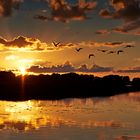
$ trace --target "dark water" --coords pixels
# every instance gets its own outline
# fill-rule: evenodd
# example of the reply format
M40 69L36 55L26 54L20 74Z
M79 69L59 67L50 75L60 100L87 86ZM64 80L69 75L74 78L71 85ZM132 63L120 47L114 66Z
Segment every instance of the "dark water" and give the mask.
M140 93L128 93L130 94L121 95L108 98L100 98L78 99L69 99L58 101L32 101L34 100L23 102L18 102L0 101L0 140L140 140Z

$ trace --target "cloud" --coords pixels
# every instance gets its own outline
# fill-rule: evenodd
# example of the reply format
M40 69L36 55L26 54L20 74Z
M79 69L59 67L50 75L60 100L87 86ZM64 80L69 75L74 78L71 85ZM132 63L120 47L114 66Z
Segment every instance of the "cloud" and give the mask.
M47 44L49 45L45 48L49 51L60 51L66 49L73 49L71 48L75 49L73 48L84 47L82 48L86 47L91 48L106 47L111 48L123 47L127 45L133 45L136 43L132 42L125 42L119 41L109 42L105 42L89 41L83 41L81 42L77 42L73 43L69 42L65 43L60 43L58 47L56 47L52 44Z
M21 36L18 37L10 41L8 41L2 38L0 38L0 44L2 44L6 46L12 46L23 47L28 45L32 45L33 43L33 42L29 40L25 37Z
M124 23L121 27L117 27L114 29L113 30L120 32L120 33L125 32L125 33L140 28L140 1L138 0L111 0L111 5L113 8L113 10L103 9L101 10L99 14L101 14L99 15L105 18L121 19L125 22Z
M112 17L108 9L102 9L99 13L99 15L105 18L112 18Z
M111 67L104 67L96 65L94 65L88 70L91 72L108 72L113 71L113 68Z
M103 67L95 64L90 68L88 68L87 65L82 65L78 68L74 70L77 72L108 72L113 71L113 68L111 67Z
M18 56L14 55L9 55L5 57L5 60L11 60L9 61L14 60L18 59Z
M117 72L140 72L140 66L136 67L134 67L122 70L118 70Z
M18 10L20 6L20 4L24 1L22 0L0 0L0 17L8 17L12 15L12 10L14 9Z
M3 39L5 38L0 37L0 51L16 51L18 48L18 50L27 51L48 51L46 52L55 51L59 51L63 50L67 48L73 48L77 47L78 44L76 43L60 43L58 47L56 47L51 43L44 42L36 38L25 37L23 36L19 36L11 40Z
M75 68L68 62L67 61L64 65L60 65L48 67L34 66L32 66L26 71L38 73L53 72L74 72L75 70Z
M107 45L112 45L110 46L114 45L112 46L118 46L124 44L124 42L108 42L104 44Z
M64 72L108 72L113 71L113 68L111 67L103 67L96 65L94 65L90 68L87 67L87 65L83 65L78 68L74 67L71 63L67 61L67 62L62 65L53 66L49 67L45 66L43 67L38 65L34 66L32 66L27 70L28 72L41 73L46 73L61 72L59 73Z
M121 18L125 20L126 21L135 21L139 19L140 17L140 8L139 4L140 6L140 1L138 0L112 0L112 6L114 7L115 11L113 14L113 17L116 18Z
M102 29L95 32L95 33L99 35L106 35L111 33L109 31L105 29Z
M140 139L140 135L123 135L119 137L114 138L116 139L114 140L127 140L136 139Z
M51 43L44 42L36 38L32 38L21 36L19 36L11 40L7 40L1 37L0 38L0 52L13 51L17 51L30 52L34 51L38 52L42 52L42 51L46 52L61 51L67 49L74 49L80 47L84 48L85 47L92 48L105 47L112 48L123 47L127 45L134 45L134 42L120 42L122 41L114 42L103 42L91 41L87 41L72 43L71 42L63 43L63 42L59 44L60 45L56 47Z
M140 1L138 0L111 0L111 5L113 8L113 10L112 11L107 9L103 9L99 12L103 13L107 13L105 14L103 14L103 16L105 15L109 15L113 18L120 19L122 19L126 21L135 21L139 19L140 17Z
M135 35L140 35L140 30L138 31L137 32L136 30Z
M51 65L52 62L44 60L45 59L35 59L34 61L34 65L37 65L35 66L39 65L43 67Z
M35 15L34 18L37 19L44 21L50 20L54 20L53 19L43 15Z
M93 10L96 6L97 3L95 1L93 2L85 2L85 0L79 0L79 3L74 5L73 5L69 3L64 0L49 0L51 1L46 1L49 5L51 11L51 15L50 16L44 15L40 15L40 14L35 16L36 19L45 20L60 21L66 23L70 21L71 20L84 20L89 18L87 14L88 12Z
M3 51L15 50L20 49L24 49L24 48L28 51L42 51L46 49L44 48L48 46L46 43L42 42L38 39L25 37L23 36L19 36L17 37L12 40L7 40L1 37L0 40L0 45L1 49L5 50Z
M114 28L113 30L117 32L124 33L126 33L133 30L140 28L140 19L139 19L135 21L131 21L119 27ZM137 32L135 32L135 34L140 34Z
M88 41L86 42L82 42L78 43L78 46L86 46L90 48L97 47L107 47L111 48L122 47L128 45L132 45L135 43L131 42L120 42L122 41L114 42L100 42L92 41Z

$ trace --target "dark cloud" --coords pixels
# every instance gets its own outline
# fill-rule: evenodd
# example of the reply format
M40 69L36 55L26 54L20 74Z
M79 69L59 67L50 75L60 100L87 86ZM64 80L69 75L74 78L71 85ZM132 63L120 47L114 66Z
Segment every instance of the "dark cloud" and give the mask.
M124 33L128 32L132 30L136 30L136 29L140 28L140 1L138 0L112 0L111 3L111 4L113 8L113 10L102 9L99 14L103 17L107 18L108 17L115 19L122 19L124 21L124 25L120 26L122 27L117 27L114 29L112 29L118 32Z
M102 9L99 13L99 15L105 18L111 18L112 17L108 9Z
M74 72L75 70L75 68L68 62L67 61L64 65L60 65L48 67L47 66L45 67L37 66L33 66L28 69L29 72L41 73L50 72Z
M0 44L2 44L6 46L12 46L23 47L27 45L31 45L34 43L32 41L25 37L21 36L18 37L10 41L8 41L2 38L0 38Z
M43 15L35 15L34 18L37 19L44 21L50 20L54 20L53 19Z
M124 19L126 21L134 21L140 18L140 1L138 0L111 0L111 4L114 9L115 10L102 9L100 12L100 16L101 14L104 18L105 17L109 15L113 18L120 19Z
M67 43L60 43L58 47L55 47L53 44L53 43L42 42L41 40L35 38L31 38L22 36L19 36L11 40L7 40L1 37L0 38L0 45L1 49L0 51L13 51L21 48L27 48L23 51L44 51L48 52L53 51L61 51L65 49L74 49L80 47L84 48L85 47L92 48L105 47L112 48L123 47L127 45L134 45L134 43L132 42L120 42L122 41L114 42L102 42L90 41L86 41L74 43L69 42ZM107 32L106 30L102 32Z
M94 65L90 68L87 67L87 65L83 65L78 68L74 67L71 63L67 62L65 64L61 65L54 66L48 67L46 66L42 67L38 65L39 66L31 66L28 70L28 72L41 73L45 73L49 72L47 73L60 72L108 72L113 71L113 68L111 67L103 67L96 65Z
M140 72L140 66L138 67L134 67L127 69L121 70L116 71L118 72Z
M90 48L97 47L107 47L111 48L122 47L127 45L131 45L134 43L130 42L120 42L122 41L118 42L102 42L91 41L87 42L81 42L76 45L83 47L85 46Z
M12 12L13 8L14 9L18 10L20 6L20 4L24 1L22 0L0 0L0 16L3 17L7 17L11 16Z
M86 64L84 64L80 66L77 70L77 71L82 72L88 72L89 70Z
M136 30L134 29L140 28L140 19L137 19L139 20L129 22L120 27L117 27L113 29L114 31L122 33L126 33L132 30Z
M0 43L1 51L9 51L13 50L17 51L15 50L22 48L20 49L25 48L26 48L25 51L41 51L48 50L49 47L48 47L47 43L40 41L39 39L26 37L22 36L19 36L17 37L12 40L7 40L1 37L0 38Z
M123 136L116 137L115 140L127 140L136 139L140 139L140 135L121 135Z
M113 71L113 68L111 67L104 67L96 65L94 65L88 70L91 72L108 72Z
M86 2L83 0L79 0L79 3L74 5L73 5L69 3L64 0L52 0L48 1L45 2L48 2L49 6L50 6L51 14L50 16L42 15L36 15L35 17L36 19L45 20L59 21L67 23L68 22L71 20L81 20L88 19L87 13L92 10L96 7L96 2Z
M111 67L103 67L95 64L90 68L88 68L87 65L83 65L81 66L77 69L75 70L78 72L108 72L113 71L113 68Z
M125 42L106 42L105 45L115 45L113 46L117 45L121 45Z
M113 14L113 17L116 18L121 18L127 21L134 21L140 18L140 1L138 0L112 0L112 6L114 7L115 11Z

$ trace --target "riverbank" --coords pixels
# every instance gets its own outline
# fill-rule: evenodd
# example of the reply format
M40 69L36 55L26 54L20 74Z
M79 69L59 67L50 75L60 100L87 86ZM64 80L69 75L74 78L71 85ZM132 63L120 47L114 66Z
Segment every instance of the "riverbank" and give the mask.
M93 75L87 75L72 73L65 74L39 75L28 75L22 76L24 75L16 76L11 72L0 72L0 100L28 100L32 99L41 100L54 100L66 98L77 98L98 97L106 97L115 95L123 93L133 92L140 91L140 78L135 78L131 80L128 76L110 75L102 77L98 77Z

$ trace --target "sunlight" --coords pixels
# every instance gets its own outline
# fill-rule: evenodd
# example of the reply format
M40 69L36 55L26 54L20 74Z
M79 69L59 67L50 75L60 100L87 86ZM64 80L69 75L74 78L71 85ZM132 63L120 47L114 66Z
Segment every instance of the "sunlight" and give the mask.
M5 111L10 113L14 113L17 112L15 113L19 112L23 112L27 110L32 108L33 104L33 101L32 103L29 99L29 101L23 102L15 102L14 104L14 102L10 105L8 105L10 106L6 108Z
M20 73L23 77L26 73L26 71L25 67L20 67L19 71L20 69Z

